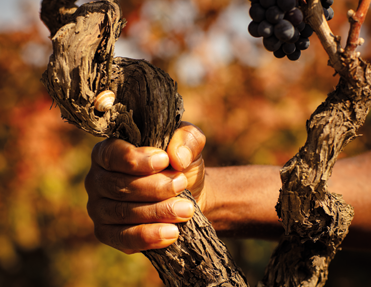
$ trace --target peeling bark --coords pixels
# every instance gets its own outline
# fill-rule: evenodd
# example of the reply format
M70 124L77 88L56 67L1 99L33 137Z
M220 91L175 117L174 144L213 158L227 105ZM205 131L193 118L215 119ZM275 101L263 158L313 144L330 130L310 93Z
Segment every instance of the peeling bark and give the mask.
M341 49L340 44L340 38L333 35L323 15L321 3L317 0L311 0L303 9L306 19L318 36L329 57L329 63L341 77L336 88L316 110L311 116L307 123L307 140L305 144L299 151L281 170L282 187L276 209L285 230L278 246L271 258L260 286L300 286L305 287L324 286L328 276L328 267L336 252L341 249L340 245L347 234L354 215L353 207L345 203L340 194L330 193L327 189L327 183L338 156L345 146L358 136L357 131L363 124L371 106L371 72L370 65L362 60L353 48L358 45L359 23L356 30L351 28L346 49ZM359 5L360 9L365 9L365 5Z
M42 81L52 98L60 108L63 119L83 130L97 136L123 139L137 146L152 146L165 149L176 128L179 126L183 112L183 104L181 96L177 92L177 86L169 75L145 61L118 57L113 59L114 45L125 23L122 19L117 1L99 1L85 4L77 8L72 1L43 0L41 17L51 32L53 51L48 66L42 77ZM214 230L187 190L179 197L185 197L193 202L196 212L192 219L186 223L178 224L180 235L176 243L165 249L143 252L157 269L166 286L248 286L245 277L233 261L224 244L218 239ZM105 112L99 112L94 109L94 100L99 93L108 89L116 93L116 99L112 108Z
M61 110L62 118L82 129L96 136L121 138L138 146L148 145L165 149L173 133L179 124L184 110L181 96L177 92L176 84L166 73L143 60L113 57L115 43L125 23L116 0L94 2L77 7L74 0L43 0L41 17L51 32L53 51L48 67L41 79L49 93ZM345 49L341 49L338 37L333 36L322 14L322 8L319 0L309 0L307 6L303 7L307 21L315 31L329 56L329 62L341 77L338 86L318 108L307 123L308 138L304 146L281 170L282 188L276 209L285 229L285 233L272 257L260 286L323 286L327 280L329 263L334 257L348 231L353 215L353 208L344 202L340 195L327 192L327 183L338 155L345 146L357 136L357 130L363 123L371 105L370 89L371 79L370 66L354 52L358 39L360 21L357 17L360 13L351 18L354 24ZM185 191L181 196L193 201L196 211L192 220L178 225L180 232L179 240L168 248L144 252L158 271L166 286L247 286L244 276L232 259L225 246L217 237L211 225L201 212L189 193ZM98 94L108 88L116 94L116 101L111 109L102 113L94 110L94 100ZM361 10L368 5L359 5Z
M340 194L330 193L327 189L327 183L338 155L351 140L357 137L356 132L363 122L368 112L371 102L371 94L368 86L356 90L344 80L341 80L336 90L330 94L326 101L320 105L307 123L308 138L305 145L281 170L282 187L276 209L285 229L285 235L281 238L279 246L272 256L263 281L266 286L324 286L328 275L328 266L334 257L347 233L354 214L352 207L344 202ZM369 64L364 68L369 71Z

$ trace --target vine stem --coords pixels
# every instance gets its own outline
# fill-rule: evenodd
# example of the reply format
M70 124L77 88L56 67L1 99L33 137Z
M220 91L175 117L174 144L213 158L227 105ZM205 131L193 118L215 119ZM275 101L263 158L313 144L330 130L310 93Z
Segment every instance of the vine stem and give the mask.
M359 39L360 28L364 21L371 0L360 0L357 12L352 11L348 12L348 17L351 24L347 46L343 49L340 44L340 37L333 34L325 18L320 0L309 0L301 6L305 16L305 22L309 24L316 33L324 49L329 57L329 63L340 76L338 86L315 111L307 122L307 139L305 144L299 151L281 170L282 187L276 209L278 215L282 220L285 232L271 258L260 286L273 287L287 286L324 287L328 276L328 266L340 247L343 240L347 234L354 214L353 208L343 200L341 194L329 193L327 183L333 168L339 154L350 141L356 138L358 129L363 124L371 106L371 82L370 77L371 65L360 58L360 53L355 51L356 47L361 44L363 40Z
M351 26L350 27L349 33L346 46L345 51L348 55L354 54L357 47L358 46L364 42L360 38L359 40L360 30L362 25L366 17L371 1L371 0L360 0L357 9L356 13L352 10L349 10L348 13L349 21Z
M329 64L334 68L336 72L342 75L348 74L348 68L344 63L344 53L350 58L354 58L356 55L355 51L358 46L364 42L359 39L360 30L370 6L371 0L360 0L356 12L349 10L348 15L350 23L350 28L345 49L341 48L340 41L340 36L335 36L331 30L323 14L323 9L320 0L309 0L306 5L304 5L302 10L305 16L305 21L312 27L329 57Z

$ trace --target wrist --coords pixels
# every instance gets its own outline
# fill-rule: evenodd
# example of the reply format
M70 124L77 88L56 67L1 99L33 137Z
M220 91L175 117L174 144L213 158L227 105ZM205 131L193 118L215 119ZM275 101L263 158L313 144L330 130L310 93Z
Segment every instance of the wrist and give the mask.
M213 208L215 204L215 195L213 194L209 175L206 168L204 181L203 188L197 200L197 202L203 214L208 218L208 215Z
M241 166L237 167L206 168L205 187L203 193L204 199L200 201L201 209L219 235L226 236L238 236L252 238L277 239L277 234L282 233L282 227L278 220L275 210L275 206L279 194L278 192L281 184L279 176L279 167L269 166Z

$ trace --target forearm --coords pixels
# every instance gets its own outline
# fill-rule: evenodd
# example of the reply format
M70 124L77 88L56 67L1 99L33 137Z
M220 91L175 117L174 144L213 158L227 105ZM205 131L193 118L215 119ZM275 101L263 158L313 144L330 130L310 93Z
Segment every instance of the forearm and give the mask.
M280 167L251 165L247 166L215 168L206 168L206 189L207 199L204 212L211 222L219 235L272 240L277 240L283 231L275 210L281 184L279 173ZM368 173L371 169L371 152L356 157L339 160L336 164L331 178L329 182L329 191L343 194L345 201L353 206L355 210L355 216L348 235L343 245L348 247L371 248L371 177Z
M328 184L329 191L336 193L342 194L345 201L354 207L355 216L350 226L350 231L344 241L343 246L345 247L364 248L371 249L371 151L357 156L343 159L341 159L336 163L331 177Z
M207 201L205 207L205 214L213 225L220 236L227 236L275 240L282 234L283 228L279 221L275 209L281 184L279 173L280 167L251 165L251 166L224 167L222 168L206 168L206 186Z

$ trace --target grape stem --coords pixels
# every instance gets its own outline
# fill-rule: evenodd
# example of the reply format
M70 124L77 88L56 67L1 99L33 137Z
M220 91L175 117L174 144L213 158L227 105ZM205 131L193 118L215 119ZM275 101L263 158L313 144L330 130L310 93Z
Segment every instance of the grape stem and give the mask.
M349 11L348 14L350 24L350 28L346 46L345 51L346 53L350 54L354 54L357 47L358 46L362 43L359 38L360 32L361 27L364 21L370 5L371 1L371 0L360 0L356 12L352 10Z
M326 20L323 12L323 8L320 0L307 0L307 5L302 5L302 9L305 18L305 22L309 24L315 32L320 41L322 45L329 57L329 63L336 71L340 71L342 68L341 60L339 54L337 53L339 49L339 39L335 37L328 24Z
M357 11L350 10L348 13L350 24L350 28L346 46L343 50L340 45L340 36L334 36L325 18L320 0L308 0L307 5L303 5L302 8L305 18L305 22L309 24L315 32L325 50L329 57L329 64L334 68L337 73L341 74L346 73L343 61L345 53L348 57L353 58L358 56L355 51L356 49L363 41L359 39L360 29L366 16L371 0L360 0Z

